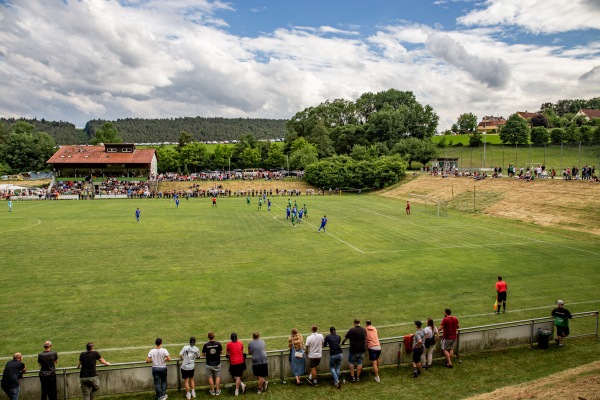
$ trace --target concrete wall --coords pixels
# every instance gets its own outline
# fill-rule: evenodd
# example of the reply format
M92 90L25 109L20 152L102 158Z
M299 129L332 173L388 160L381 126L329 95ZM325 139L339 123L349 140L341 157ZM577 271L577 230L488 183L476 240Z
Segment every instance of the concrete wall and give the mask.
M550 317L509 323L468 328L460 330L458 342L458 353L462 354L494 349L532 344L537 341L538 329L548 329L553 331L553 321ZM144 392L153 392L154 388L150 365L142 362L115 364L110 367L99 366L100 389L98 395ZM402 337L380 339L382 350L381 365L390 365L411 363L412 353L407 353ZM82 397L79 382L79 371L74 368L57 369L57 383L59 399ZM289 359L289 349L268 351L269 379L293 380ZM40 398L40 386L38 376L30 374L21 380L21 392L20 399L35 400ZM177 389L183 387L179 375L179 361L168 364L168 389ZM207 381L204 358L196 362L195 379L197 386L205 386ZM318 374L329 374L329 350L324 348L322 360L318 368ZM231 377L228 371L229 361L223 358L221 369L222 384L232 383ZM242 377L242 381L254 381L250 355L246 361L247 368ZM342 370L348 370L348 348L344 348ZM573 314L577 317L593 317L598 321L597 312ZM442 357L438 341L434 354L435 358ZM366 354L363 366L368 369L371 365ZM577 336L597 336L597 331ZM5 399L6 395L1 391L0 399Z

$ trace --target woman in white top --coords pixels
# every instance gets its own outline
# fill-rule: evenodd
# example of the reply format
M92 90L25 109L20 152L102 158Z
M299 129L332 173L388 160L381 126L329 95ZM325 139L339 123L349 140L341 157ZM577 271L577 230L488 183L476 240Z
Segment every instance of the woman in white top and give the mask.
M422 356L422 363L426 369L430 368L432 364L433 352L435 348L435 344L437 341L439 334L437 328L436 328L432 319L428 317L427 321L427 325L424 329L425 337L425 350Z

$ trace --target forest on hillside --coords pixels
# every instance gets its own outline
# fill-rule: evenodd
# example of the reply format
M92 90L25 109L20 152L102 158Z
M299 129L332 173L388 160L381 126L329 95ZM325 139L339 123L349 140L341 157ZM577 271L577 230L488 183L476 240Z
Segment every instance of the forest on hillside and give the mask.
M0 118L0 122L10 133L15 122L22 121L34 125L34 131L48 133L55 141L59 145L88 144L95 135L96 130L106 122L111 122L116 128L124 142L141 143L177 142L182 131L189 133L195 141L215 141L236 140L244 135L251 134L258 139L284 138L286 120L267 119L182 117L177 118L151 119L135 118L119 119L115 121L95 120L88 121L84 129L77 129L74 124L62 121L48 121L44 119L6 118Z

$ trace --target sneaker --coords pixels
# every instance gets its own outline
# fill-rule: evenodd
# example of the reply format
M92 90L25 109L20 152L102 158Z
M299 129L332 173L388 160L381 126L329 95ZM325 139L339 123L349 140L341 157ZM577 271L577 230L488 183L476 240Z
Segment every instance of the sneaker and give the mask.
M418 375L421 375L421 370L417 370Z
M381 377L377 376L374 378L377 383L381 382L380 381L380 378Z
M319 386L318 385L317 379L314 379L313 381L313 385L315 386Z
M210 395L214 395L212 396L216 395L216 391L214 390L209 390Z
M359 382L360 381L360 377L357 376L356 378L356 382Z
M219 388L215 393L216 396L219 396L221 394L221 390Z
M263 391L267 392L265 391L267 391L269 382L268 381L264 381L263 386Z
M352 382L356 382L356 377L352 376L350 378L351 383Z
M241 383L242 393L243 394L245 394L246 393L247 385L243 383Z
M186 392L186 399L190 400L191 398L191 392Z
M163 397L163 400L167 400L168 399L168 395L166 393Z
M192 398L196 398L196 394L194 388L193 390L192 388L191 393Z
M339 380L335 385L337 389L341 389L341 383Z
M261 389L258 389L257 391L257 395L258 393L259 395L262 393Z
M562 343L558 345L558 347L562 347L566 346Z
M239 394L239 389L235 389L235 394L233 395L238 396Z
M413 377L416 378L418 377L418 375L417 371L413 371Z

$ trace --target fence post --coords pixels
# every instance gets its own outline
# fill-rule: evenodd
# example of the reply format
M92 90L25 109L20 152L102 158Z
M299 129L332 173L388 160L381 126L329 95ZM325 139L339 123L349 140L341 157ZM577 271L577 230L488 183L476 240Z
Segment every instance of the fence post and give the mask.
M535 323L532 319L531 321L530 338L530 349L534 348L533 347L534 335L534 331Z
M598 334L599 320L599 314L600 313L596 312L596 320L595 333L595 337L598 338Z
M176 362L177 370L177 387L178 391L181 391L181 372L179 364L180 360L178 358Z
M68 398L68 392L67 375L66 368L64 368L62 369L63 373L63 381L64 399L67 400Z
M284 381L284 370L283 368L284 350L280 351L279 360L280 358L280 380L282 384Z

